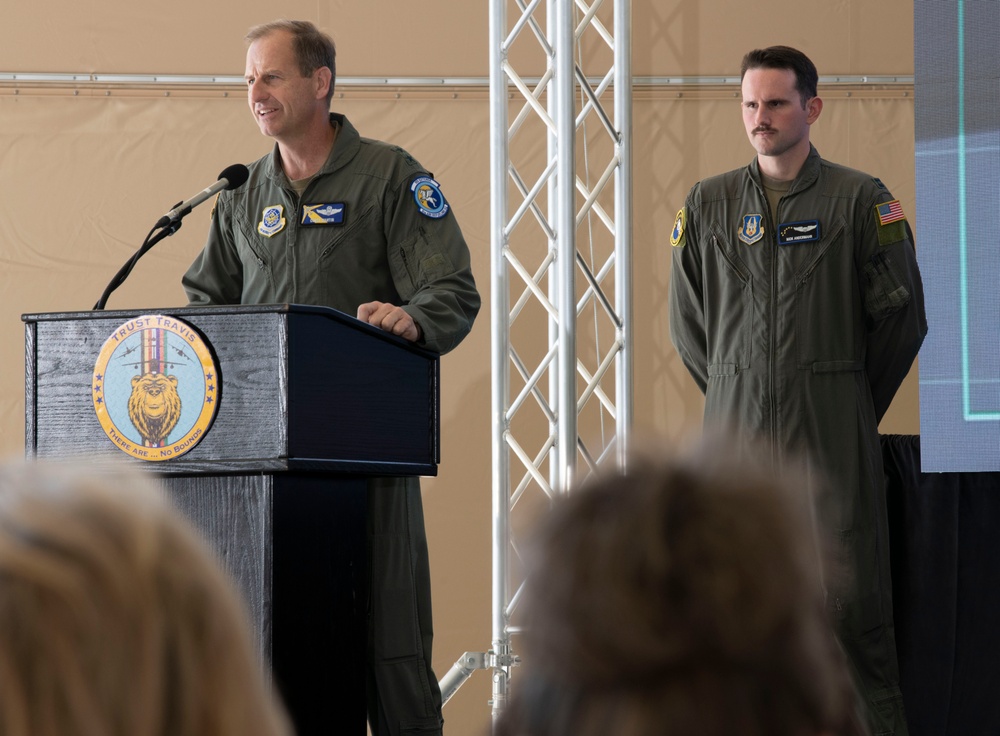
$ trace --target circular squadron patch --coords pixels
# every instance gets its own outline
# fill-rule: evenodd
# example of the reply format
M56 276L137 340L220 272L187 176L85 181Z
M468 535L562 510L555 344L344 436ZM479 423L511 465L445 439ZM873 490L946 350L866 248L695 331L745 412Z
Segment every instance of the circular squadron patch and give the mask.
M445 216L449 210L449 206L444 197L437 182L429 177L419 177L413 181L410 187L419 210L425 216L437 219Z
M220 392L219 372L208 346L192 326L172 317L154 314L138 316L121 325L106 339L95 365L91 390L96 415L108 438L123 452L139 460L162 461L177 457L191 450L206 434L215 416Z
M670 240L671 245L675 247L683 247L685 243L686 209L683 208L678 211L673 228L671 233Z

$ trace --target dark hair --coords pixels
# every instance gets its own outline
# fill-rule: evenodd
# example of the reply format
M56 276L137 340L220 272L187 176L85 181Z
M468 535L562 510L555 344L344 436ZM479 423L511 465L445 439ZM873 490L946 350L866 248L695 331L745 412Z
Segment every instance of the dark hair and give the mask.
M308 21L280 19L252 27L244 38L248 44L275 32L284 31L292 35L294 50L302 76L310 76L318 67L328 67L331 72L331 81L327 96L328 105L333 95L336 78L336 49L332 38L318 29L314 24Z
M632 458L628 470L599 476L557 501L540 524L527 560L523 613L524 668L515 678L513 695L500 720L499 736L651 736L655 734L773 736L864 733L847 664L828 620L824 600L820 551L804 484L780 479L759 465L732 459L733 445L717 443L672 461Z
M806 102L817 95L818 74L815 65L804 53L791 47L779 45L750 51L743 58L741 65L741 81L748 70L761 68L772 69L787 69L794 72L796 79L796 88L799 93L804 107Z

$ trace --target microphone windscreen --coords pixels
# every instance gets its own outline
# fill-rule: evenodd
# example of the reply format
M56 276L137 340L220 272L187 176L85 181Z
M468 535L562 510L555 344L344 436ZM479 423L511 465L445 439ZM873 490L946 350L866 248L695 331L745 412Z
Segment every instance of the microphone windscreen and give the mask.
M249 170L244 164L234 164L223 170L219 175L218 179L226 179L228 183L226 189L231 190L237 188L246 182L249 176Z

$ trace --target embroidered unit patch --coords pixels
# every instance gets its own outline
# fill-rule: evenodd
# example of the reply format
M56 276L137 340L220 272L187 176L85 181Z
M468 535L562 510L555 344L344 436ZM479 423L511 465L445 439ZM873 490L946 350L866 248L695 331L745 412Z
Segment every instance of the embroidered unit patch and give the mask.
M670 237L670 245L676 247L683 247L685 242L686 210L683 208L678 211Z
M283 212L283 205L274 205L265 207L262 213L262 219L257 228L259 233L266 237L271 237L284 229L286 222Z
M419 177L412 183L410 188L416 203L421 214L434 219L442 218L448 213L449 206L444 197L437 182L429 177Z
M759 241L764 236L764 229L762 221L762 215L758 214L744 215L741 226L738 230L738 238L749 246Z

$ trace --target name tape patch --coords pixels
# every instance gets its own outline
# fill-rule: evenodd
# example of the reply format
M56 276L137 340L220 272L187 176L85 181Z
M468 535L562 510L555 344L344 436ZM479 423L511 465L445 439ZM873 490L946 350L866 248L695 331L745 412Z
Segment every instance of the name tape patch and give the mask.
M788 223L783 223L778 226L778 245L786 245L813 242L819 241L821 234L821 229L819 220L810 220Z
M301 225L309 226L340 225L344 223L346 205L340 201L335 203L320 203L304 205L302 210Z

